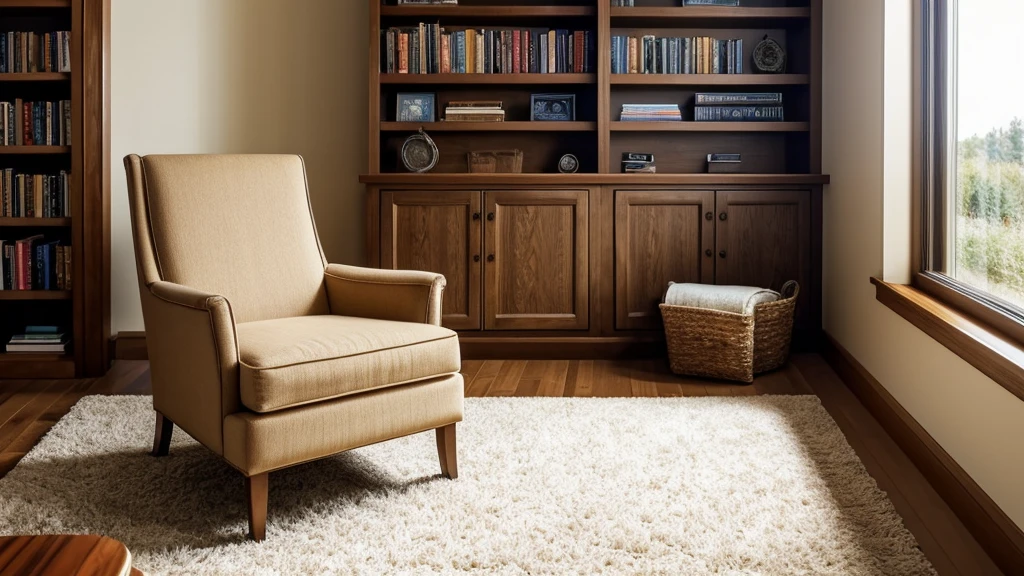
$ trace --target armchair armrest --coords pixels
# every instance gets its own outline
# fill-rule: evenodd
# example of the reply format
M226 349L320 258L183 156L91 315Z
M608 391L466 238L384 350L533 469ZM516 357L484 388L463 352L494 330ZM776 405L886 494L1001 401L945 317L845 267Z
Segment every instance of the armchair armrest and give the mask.
M154 408L201 442L221 455L223 449L222 418L241 409L238 373L238 352L233 315L228 300L223 297L169 282L156 281L141 290L149 359L152 366Z
M331 264L325 269L325 281L331 313L337 315L430 324L440 327L441 319L442 294L446 283L444 276L427 272L373 269Z

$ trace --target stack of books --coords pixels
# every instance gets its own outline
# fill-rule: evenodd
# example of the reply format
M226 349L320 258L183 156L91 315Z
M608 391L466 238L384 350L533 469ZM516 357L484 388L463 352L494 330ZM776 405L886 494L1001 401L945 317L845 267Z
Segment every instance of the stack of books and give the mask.
M381 32L381 71L386 73L413 74L448 74L467 73L490 74L534 73L589 73L593 71L594 51L596 32L561 29L478 29L448 30L436 23L421 23L416 27L399 28L394 27Z
M611 73L616 74L744 74L743 39L724 40L708 37L657 37L653 35L639 36L613 36L611 51Z
M62 353L66 352L68 341L67 335L56 326L28 326L23 334L16 334L12 336L6 347L6 352L11 353Z
M12 32L0 33L0 73L70 72L70 32L64 31L47 33L25 32Z
M502 101L450 101L446 107L444 120L450 122L503 122L505 118L505 112L502 107Z
M12 168L0 170L0 217L50 218L66 217L70 216L70 179L68 173L63 171L55 175L19 174Z
M708 169L708 173L741 173L742 161L741 154L735 153L713 153L707 155Z
M622 154L622 167L624 173L656 173L656 166L653 154L645 153L632 153L628 152Z
M0 145L11 146L45 145L54 146L65 146L70 143L71 131L71 100L38 102L28 102L17 98L14 102L0 102Z
M677 104L623 104L620 117L621 121L681 121L682 117L681 110Z
M784 112L781 93L697 93L695 97L694 121L713 122L728 122L732 121L745 122L779 122L784 121Z
M61 245L58 240L48 241L41 234L20 240L0 240L0 290L70 290L72 283L71 265L72 247Z

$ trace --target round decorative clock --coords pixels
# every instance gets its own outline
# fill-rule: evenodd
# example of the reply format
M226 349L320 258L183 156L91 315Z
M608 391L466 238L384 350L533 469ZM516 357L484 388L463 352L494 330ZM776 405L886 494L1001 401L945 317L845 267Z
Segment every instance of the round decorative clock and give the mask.
M435 167L438 161L439 151L434 141L420 128L417 134L412 135L404 142L401 152L402 161L406 169L412 172L420 173L429 171Z
M558 168L560 173L576 173L579 168L579 161L573 154L566 154L559 159Z
M786 71L787 59L785 51L780 44L766 35L763 39L755 48L753 52L753 59L754 67L759 73L772 74L784 73Z

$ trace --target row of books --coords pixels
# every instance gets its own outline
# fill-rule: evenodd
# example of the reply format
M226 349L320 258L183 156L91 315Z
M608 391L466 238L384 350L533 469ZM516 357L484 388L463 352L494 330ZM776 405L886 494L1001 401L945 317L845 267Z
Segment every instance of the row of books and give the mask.
M471 29L447 31L438 24L421 23L416 28L390 28L382 33L382 71L386 73L413 74L463 73L498 74L525 73L588 73L592 71L595 35L588 31L555 30L534 28L528 29Z
M32 174L17 173L13 168L0 170L0 217L19 218L54 218L70 216L70 175L64 171L54 175Z
M740 92L738 93L699 93L695 94L694 120L708 122L728 122L732 121L741 122L780 122L785 120L782 92Z
M12 336L6 346L6 351L10 353L62 353L66 352L69 339L67 333L57 326L27 326L23 334L16 334Z
M450 122L503 122L505 118L502 102L498 101L450 101L445 107L445 121Z
M70 32L63 31L44 33L12 31L0 34L0 73L71 72L70 56Z
M678 104L623 104L620 117L621 121L682 121L682 116L681 111Z
M46 240L41 234L19 240L0 240L0 290L70 290L72 283L71 267L72 255L72 247L63 245L57 240Z
M709 37L657 37L653 35L639 36L613 36L611 48L611 73L616 74L744 74L743 39L721 40Z
M740 0L682 0L682 5L687 6L728 6L735 7L740 5ZM634 7L634 0L611 0L611 6L616 7Z
M0 145L7 146L15 145L20 146L36 145L65 146L71 142L71 100L32 102L17 99L12 102L0 102Z

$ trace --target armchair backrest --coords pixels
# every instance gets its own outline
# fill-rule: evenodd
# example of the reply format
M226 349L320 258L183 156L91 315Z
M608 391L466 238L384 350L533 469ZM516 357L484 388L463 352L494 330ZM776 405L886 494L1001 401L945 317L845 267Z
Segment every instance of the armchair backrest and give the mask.
M126 158L131 183L130 196L140 282L145 286L163 280L225 297L231 306L235 321L240 322L329 313L323 279L326 261L318 239L309 202L304 163L299 156L275 155L153 155L144 157L132 156Z

